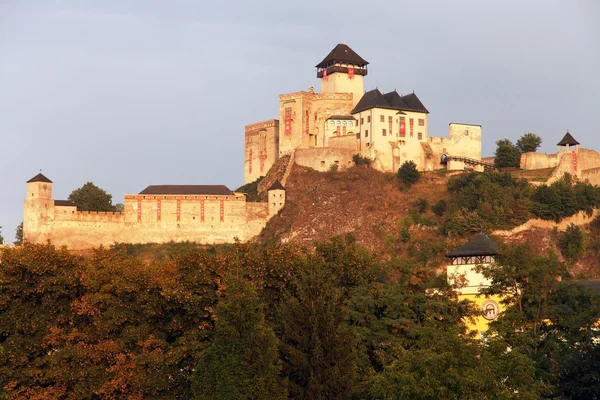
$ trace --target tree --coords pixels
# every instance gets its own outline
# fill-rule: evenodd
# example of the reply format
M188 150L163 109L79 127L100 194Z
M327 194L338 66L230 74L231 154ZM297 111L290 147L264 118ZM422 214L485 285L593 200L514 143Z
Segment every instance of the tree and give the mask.
M528 152L535 152L540 146L542 142L542 138L532 133L526 133L517 140L516 145L519 150L523 153Z
M266 324L259 299L253 289L243 280L234 278L228 285L227 296L217 307L216 312L217 321L212 344L200 354L196 370L192 378L192 385L195 396L200 399L287 399L284 381L280 378L281 362L278 357L277 341L272 329Z
M571 223L564 232L560 232L558 240L558 245L562 255L571 263L573 263L579 259L585 252L586 243L584 231L577 226Z
M518 147L513 144L509 139L504 139L496 142L497 148L495 153L494 164L495 168L503 168L512 167L519 168L520 164L521 152Z
M1 230L2 226L0 226L0 244L3 244L4 240L3 236L1 234Z
M14 244L17 245L21 245L23 242L23 221L17 226L15 234L15 239Z
M68 197L68 199L77 205L78 210L83 211L104 211L109 212L114 210L112 203L112 195L95 185L91 182L87 182L80 188L73 191Z
M343 322L346 315L343 292L328 269L327 265L310 256L303 269L298 273L295 283L295 289L281 306L280 315L283 326L281 351L283 362L283 373L289 380L291 397L303 399L342 399L351 398L356 386L356 340L354 331Z
M417 165L414 161L410 160L411 161L405 161L402 165L398 170L397 175L398 180L403 183L409 186L417 182L420 178L420 173L417 169Z

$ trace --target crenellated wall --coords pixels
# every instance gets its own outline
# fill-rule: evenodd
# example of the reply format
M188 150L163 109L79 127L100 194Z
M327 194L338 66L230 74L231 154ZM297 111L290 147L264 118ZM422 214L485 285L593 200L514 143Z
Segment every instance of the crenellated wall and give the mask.
M35 196L37 183L28 183L28 193L35 195L25 201L24 212L24 240L35 243L43 243L49 240L56 245L68 247L72 249L83 249L102 245L109 246L116 242L135 243L156 243L189 241L208 244L231 243L238 239L244 242L260 234L267 221L281 209L285 203L285 190L275 190L278 199L273 205L267 202L259 203L246 202L245 194L237 193L226 195L125 195L123 212L95 212L79 211L73 206L56 205L45 193L41 198ZM47 187L52 184L44 183Z
M294 158L297 165L309 167L322 172L329 171L332 166L336 166L340 169L344 169L352 166L353 162L352 159L356 151L342 148L316 148L312 149L296 149Z

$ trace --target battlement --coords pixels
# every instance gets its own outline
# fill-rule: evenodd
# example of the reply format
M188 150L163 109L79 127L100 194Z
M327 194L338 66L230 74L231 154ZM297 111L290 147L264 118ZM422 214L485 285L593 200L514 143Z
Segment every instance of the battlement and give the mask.
M279 121L280 120L274 119L270 119L272 120L268 120L255 123L251 124L245 126L245 132L249 132L259 130L266 129L272 127L278 127Z

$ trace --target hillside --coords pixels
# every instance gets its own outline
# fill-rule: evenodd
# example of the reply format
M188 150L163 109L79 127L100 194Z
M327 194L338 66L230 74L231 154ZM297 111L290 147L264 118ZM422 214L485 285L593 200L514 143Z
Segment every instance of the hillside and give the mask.
M286 184L286 205L279 215L271 219L256 241L266 243L278 241L309 246L316 240L322 240L335 235L350 234L362 245L384 258L392 254L413 257L429 265L442 268L445 264L444 254L463 244L467 237L439 235L438 228L444 224L445 216L437 216L431 210L431 206L441 200L451 201L447 186L448 178L442 172L424 173L419 182L409 188L400 188L395 175L383 173L367 168L351 168L343 172L318 172L308 168L294 166ZM557 245L558 233L552 229L536 229L526 230L518 234L493 238L499 242L528 243L541 255L552 251L560 255ZM592 278L599 277L600 266L598 262L597 252L591 250L572 266L572 273ZM426 199L429 205L423 213L417 212L419 199ZM595 245L588 240L590 249Z

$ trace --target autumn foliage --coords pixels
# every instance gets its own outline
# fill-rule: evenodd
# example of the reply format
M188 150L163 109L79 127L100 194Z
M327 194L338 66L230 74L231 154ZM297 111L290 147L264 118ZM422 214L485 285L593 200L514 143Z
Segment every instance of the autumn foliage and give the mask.
M384 263L356 244L350 235L317 243L309 249L285 245L237 244L214 248L182 247L160 260L150 261L128 254L127 246L97 249L85 258L53 246L28 244L4 250L0 255L0 398L21 399L100 399L285 398L363 398L536 398L560 386L550 373L542 383L536 359L524 351L505 352L506 347L482 344L465 331L464 319L474 312L468 302L460 301L427 264L394 257ZM564 363L597 359L589 353L571 353ZM548 303L559 301L546 292ZM571 330L578 333L581 322ZM498 339L507 337L499 330Z

